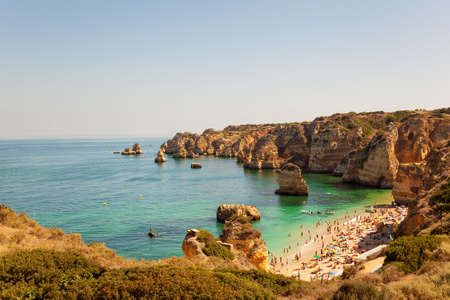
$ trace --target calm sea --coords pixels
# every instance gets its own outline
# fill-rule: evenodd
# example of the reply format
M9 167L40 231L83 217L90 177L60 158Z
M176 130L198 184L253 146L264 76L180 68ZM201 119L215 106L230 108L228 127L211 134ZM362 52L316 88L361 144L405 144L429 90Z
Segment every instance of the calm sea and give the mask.
M263 217L253 225L262 231L270 252L279 253L288 245L295 243L294 238L300 234L300 225L313 229L318 221L332 220L356 209L360 211L375 203L391 203L390 190L369 189L356 185L342 183L341 178L319 174L304 174L311 195L305 197L275 196L278 174L272 170L252 171L243 169L234 159L207 157L196 159L173 159L169 156L164 164L155 163L154 159L160 144L168 139L144 138L127 139L0 140L0 202L18 212L25 211L30 217L46 227L58 227L67 232L80 233L87 244L93 241L104 243L121 255L138 259L142 258L151 260L183 255L181 247L187 229L200 228L210 231L218 238L224 225L216 223L216 210L221 203L255 205ZM138 141L145 153L139 156L124 156L112 153L133 146ZM335 210L336 216L302 214L300 210L322 211ZM151 227L164 236L151 239L147 234ZM190 164L195 161L202 165L203 169L191 169ZM150 140L153 146L146 147Z

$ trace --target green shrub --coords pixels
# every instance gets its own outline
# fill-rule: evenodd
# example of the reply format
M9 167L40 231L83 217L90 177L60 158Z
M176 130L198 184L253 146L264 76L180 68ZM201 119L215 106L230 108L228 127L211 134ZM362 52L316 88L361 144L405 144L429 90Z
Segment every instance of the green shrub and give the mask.
M204 243L213 242L215 241L215 239L213 235L207 231L202 229L197 229L201 232L197 235L197 241Z
M386 299L390 299L389 295L383 291L380 292L374 284L370 283L363 282L357 281L345 281L335 294L334 294L332 299L337 300L365 300Z
M224 246L216 242L207 242L205 247L201 250L208 256L214 256L227 260L233 260L235 257L233 253Z
M388 246L385 253L386 254L385 265L393 263L398 267L399 271L410 273L417 271L422 266L426 260L425 250L434 251L442 242L447 241L448 243L448 238L440 236L405 236L397 239Z
M450 212L450 178L446 180L446 182L432 195L431 200L431 204L436 207L435 208L443 211L444 212Z

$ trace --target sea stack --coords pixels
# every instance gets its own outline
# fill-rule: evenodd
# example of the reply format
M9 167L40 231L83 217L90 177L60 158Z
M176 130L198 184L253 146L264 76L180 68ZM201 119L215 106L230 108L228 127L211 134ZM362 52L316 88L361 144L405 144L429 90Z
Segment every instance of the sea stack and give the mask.
M140 143L136 143L133 147L132 149L128 148L124 148L126 149L120 154L125 155L139 155L143 153L143 152L139 144Z
M280 174L278 181L280 188L275 191L275 194L283 195L298 196L303 196L308 195L309 191L307 186L301 175L301 169L297 166L291 163L288 163L281 169Z
M192 163L191 166L191 168L202 168L201 164L197 163Z
M160 149L157 154L157 157L155 158L155 162L165 162L167 161L165 157L164 156L164 151L161 149Z
M218 221L220 222L224 222L229 219L235 219L236 217L243 216L250 218L250 220L258 220L262 217L261 216L256 207L252 205L253 206L249 206L242 204L238 205L234 205L230 204L229 205L221 204L217 210L216 215Z

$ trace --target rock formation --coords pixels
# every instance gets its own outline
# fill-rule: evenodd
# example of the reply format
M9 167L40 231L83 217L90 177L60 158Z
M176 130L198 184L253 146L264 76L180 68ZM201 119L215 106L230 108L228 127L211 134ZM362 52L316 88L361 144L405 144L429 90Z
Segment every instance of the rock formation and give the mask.
M438 222L442 217L441 207L433 202L432 196L443 187L443 185L449 182L450 178L450 139L437 144L430 153L426 164L423 169L421 188L417 197L411 202L406 219L400 224L398 234L403 235L419 234L422 232L432 233L436 234L441 232L440 222ZM450 214L444 213L444 219L448 225ZM449 228L442 233L449 233Z
M143 153L143 152L139 144L140 143L136 143L133 147L133 149L127 148L120 154L124 155L139 155Z
M187 259L190 259L194 257L201 257L206 258L206 255L203 253L202 248L206 245L203 243L198 241L197 238L200 232L198 229L190 229L192 230L188 230L184 240L183 241L182 246L182 250L184 254Z
M342 130L338 127L328 127L328 128L314 135L311 145L311 151L309 165L310 172L321 173L332 173L336 167L349 152L358 149L359 144L357 138L362 136L362 132L358 130L355 135L349 135L346 130Z
M214 155L220 157L236 157L238 163L242 163L244 168L255 169L278 169L287 163L293 163L305 171L317 173L328 173L343 177L343 181L384 188L394 188L393 194L398 203L410 203L422 188L419 182L407 179L409 175L418 177L423 163L426 163L431 152L439 142L450 139L450 112L448 108L432 111L399 111L392 113L382 112L336 114L326 117L319 117L311 122L295 123L228 126L222 130L207 129L200 135L188 132L178 134L161 146L169 153L178 158L197 157L194 155ZM417 165L410 168L408 164Z
M133 151L137 154L143 154L143 152L139 143L135 143L137 144L134 144L132 151Z
M252 220L258 220L262 217L255 206L249 206L242 204L238 205L234 205L230 204L229 205L221 204L217 210L216 214L217 218L218 221L223 222L230 219L234 219L237 217L242 216L249 217L251 221Z
M192 163L191 166L191 168L202 168L201 164L197 163Z
M422 118L418 119L410 119L399 125L399 137L396 144L396 155L400 163L392 194L397 204L411 204L423 189L423 178L430 152L434 149L437 144L442 143L450 139L450 123L446 122L442 119L432 118Z
M157 157L155 158L155 162L165 162L167 161L165 157L164 158L164 153L163 149L160 149L157 154Z
M343 181L349 183L353 182L360 183L367 186L371 186L381 188L391 188L393 187L398 168L398 161L395 155L395 145L398 135L396 126L392 124L387 131L380 135L372 139L370 143L365 147L363 149L354 151L348 154L347 163L343 177Z
M308 195L308 187L303 179L301 175L301 171L299 167L291 163L287 163L289 164L284 165L280 172L278 183L280 188L275 191L275 194L283 195L298 196L303 196Z
M236 219L235 221L227 221L226 220L222 235L218 238L225 243L232 244L236 250L243 252L248 260L259 269L268 272L268 252L265 241L261 237L261 231L254 229L250 223L240 219Z
M253 147L253 152L251 156L244 164L250 169L276 169L281 167L282 161L278 155L278 149L275 143L275 136L271 135L265 135L257 140Z

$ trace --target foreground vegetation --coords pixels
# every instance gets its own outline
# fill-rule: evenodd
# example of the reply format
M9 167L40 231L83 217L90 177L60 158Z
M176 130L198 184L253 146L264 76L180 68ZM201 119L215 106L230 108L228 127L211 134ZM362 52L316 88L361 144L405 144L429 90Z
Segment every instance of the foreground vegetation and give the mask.
M450 299L450 242L448 236L437 236L401 237L392 243L386 250L386 258L382 271L372 274L364 270L364 265L356 265L345 269L342 276L323 283L319 281L310 283L256 270L240 270L228 259L222 259L214 255L222 256L223 252L219 251L204 261L190 261L183 258L172 258L156 262L128 260L118 256L111 250L98 243L84 244L78 234L65 234L59 229L46 229L41 227L24 213L18 215L4 205L0 209L0 299L209 299L422 299ZM204 231L200 238L211 243L213 237Z

